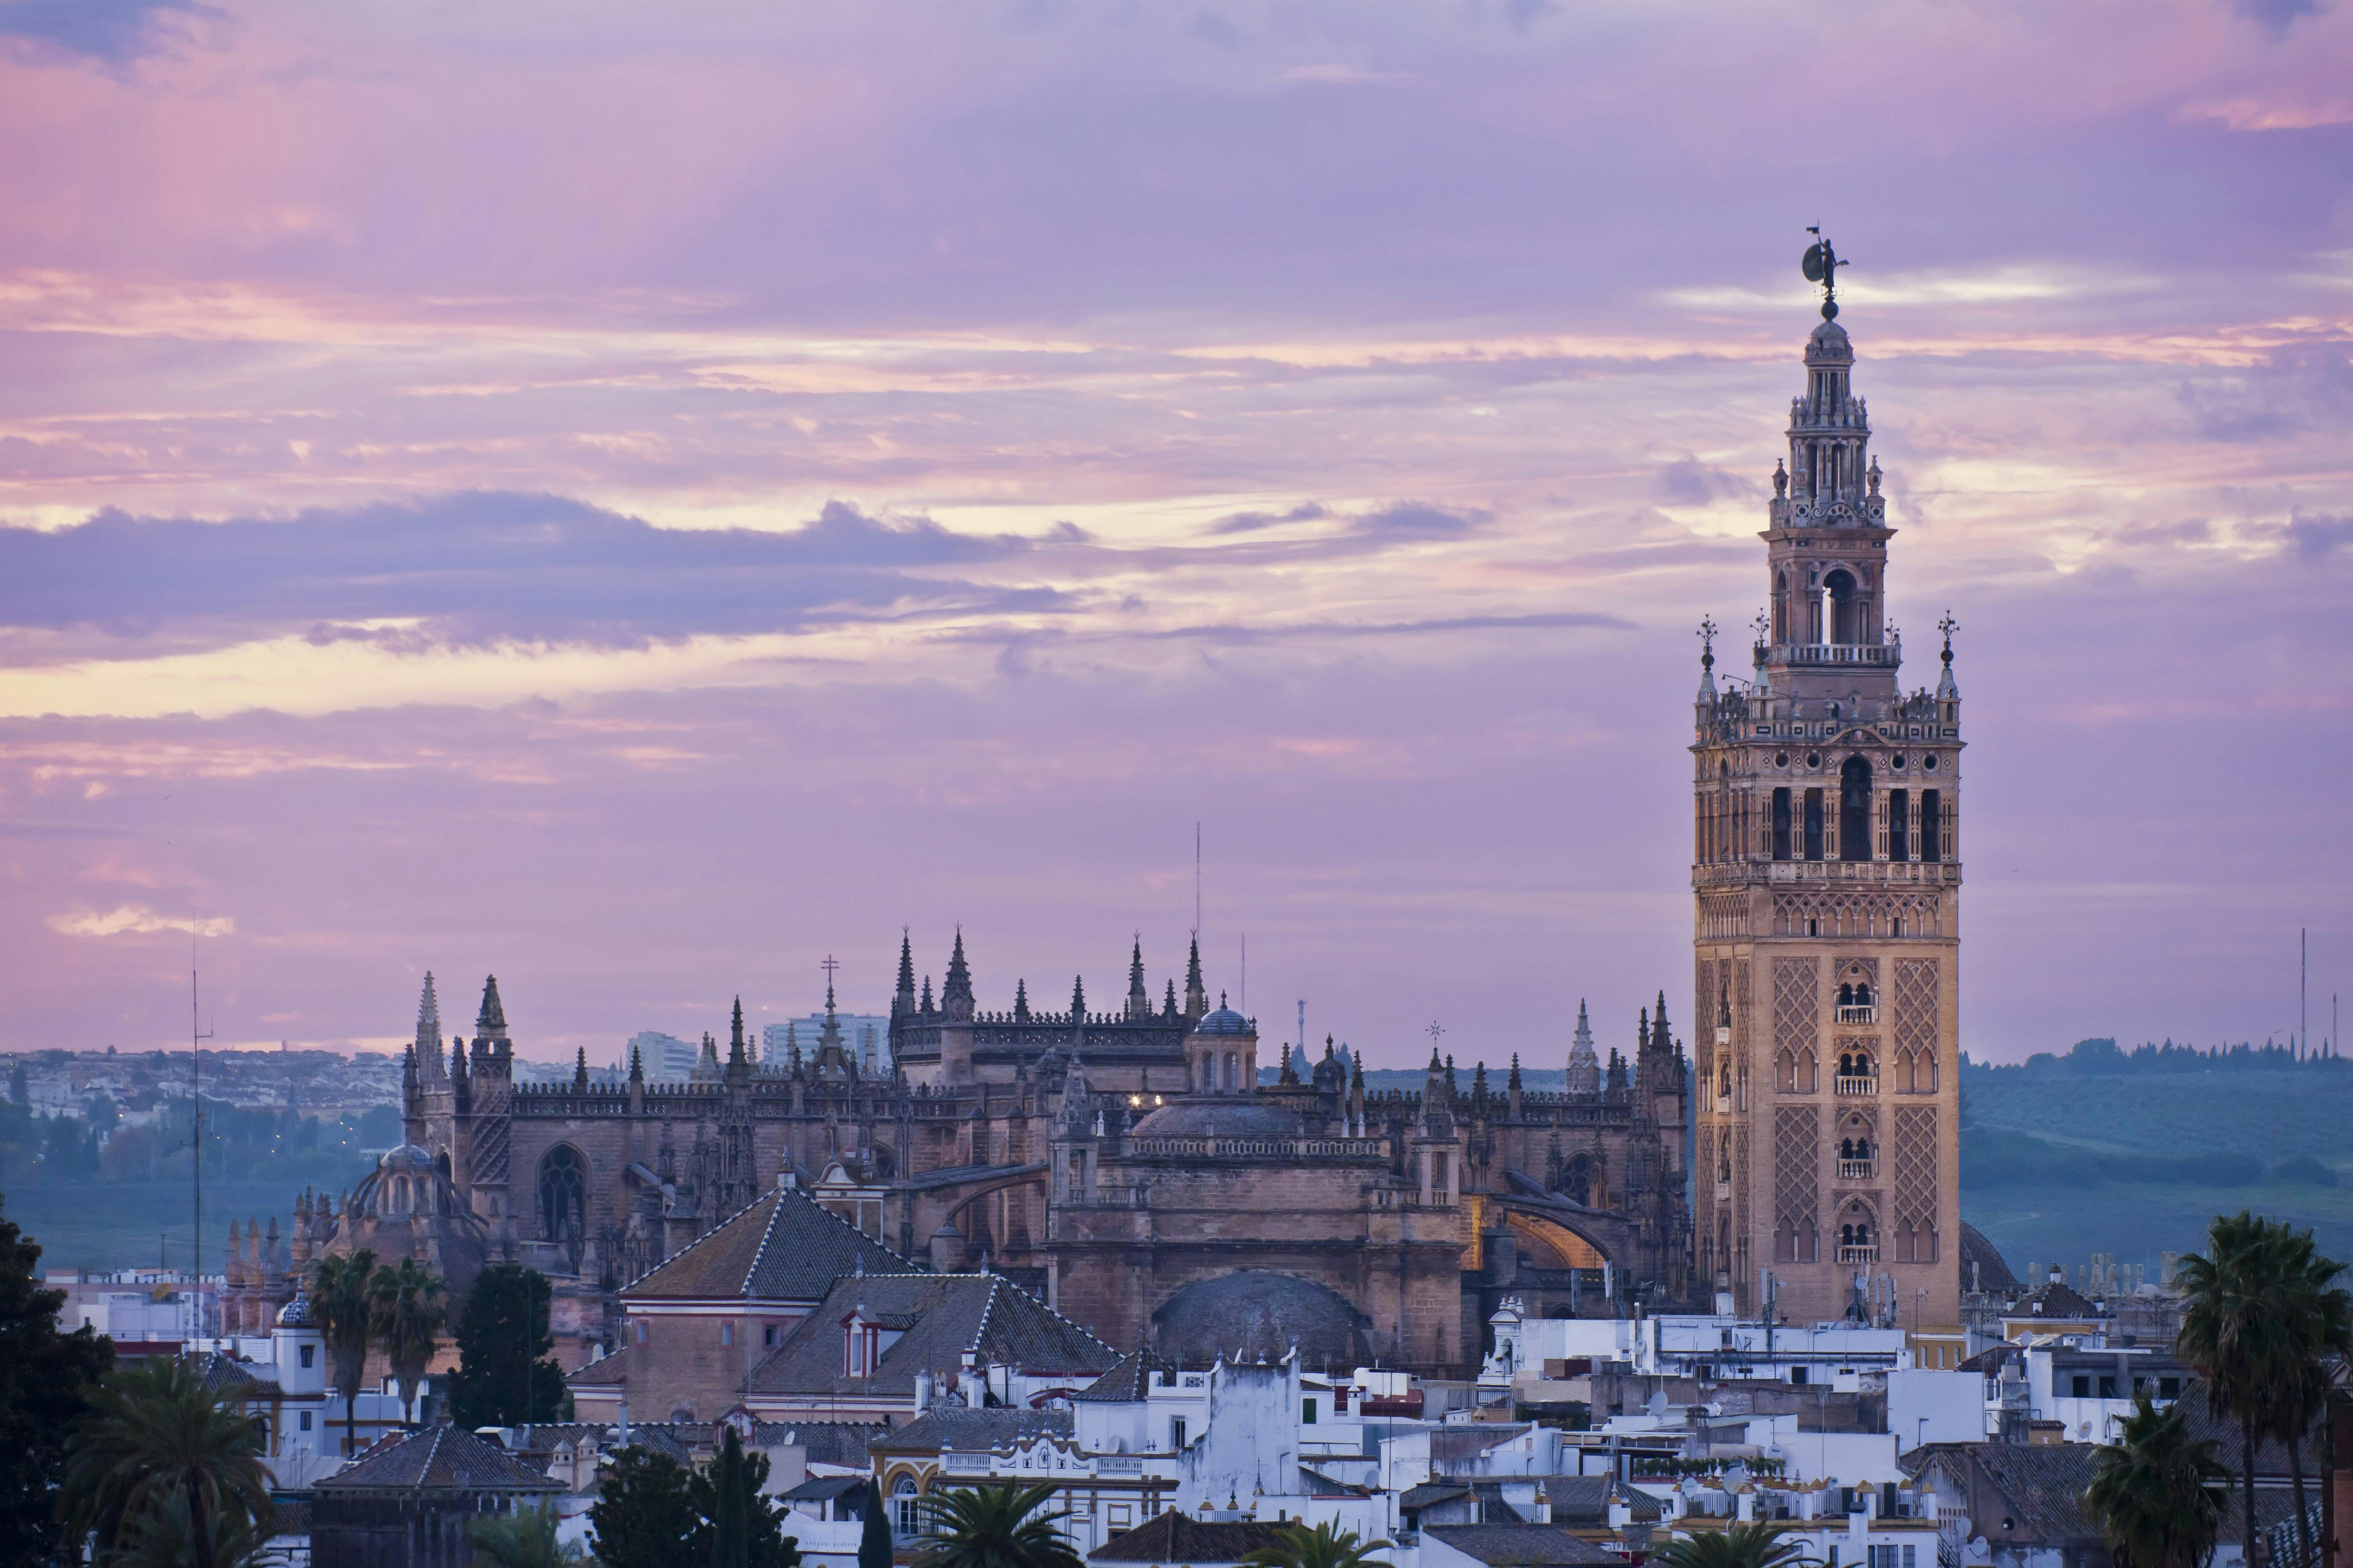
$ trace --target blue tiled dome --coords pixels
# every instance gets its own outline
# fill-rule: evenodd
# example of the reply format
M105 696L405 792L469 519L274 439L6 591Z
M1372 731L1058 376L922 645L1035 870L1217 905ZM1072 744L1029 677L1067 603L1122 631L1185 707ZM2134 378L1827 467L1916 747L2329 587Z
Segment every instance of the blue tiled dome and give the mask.
M278 1326L289 1328L309 1328L314 1326L311 1304L305 1293L298 1293L294 1299L280 1310L276 1320Z
M1250 1023L1243 1016L1229 1007L1221 1006L1205 1015L1197 1026L1197 1032L1205 1035L1226 1036L1242 1036L1254 1034Z
M415 1144L404 1143L385 1152L379 1161L378 1169L387 1173L431 1173L435 1167L434 1156L427 1151Z

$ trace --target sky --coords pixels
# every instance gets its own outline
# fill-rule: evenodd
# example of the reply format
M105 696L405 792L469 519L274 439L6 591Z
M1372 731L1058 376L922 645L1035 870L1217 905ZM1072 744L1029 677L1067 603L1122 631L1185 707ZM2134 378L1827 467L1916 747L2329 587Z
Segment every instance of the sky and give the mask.
M0 1049L185 1045L192 963L216 1045L390 1047L408 1034L428 968L457 1028L494 971L522 1055L611 1061L636 1031L722 1032L737 994L755 1025L818 1006L831 953L847 1008L885 1006L902 928L934 976L961 928L983 1007L1116 996L1139 941L1156 997L1198 921L1209 980L1277 1038L1336 1035L1377 1067L1458 1058L1558 1067L1581 998L1606 1047L1662 989L1679 1030L1690 1000L1689 766L1700 618L1744 627L1763 599L1763 510L1815 304L1797 266L1811 224L1831 235L1895 526L1890 598L1913 686L1934 682L1934 623L1950 612L1964 707L1962 1045L2000 1061L2098 1035L2214 1043L2296 1029L2299 929L2309 929L2313 1032L2353 975L2348 649L2353 544L2353 3L2344 0L1673 4L1510 0L713 4L0 0Z

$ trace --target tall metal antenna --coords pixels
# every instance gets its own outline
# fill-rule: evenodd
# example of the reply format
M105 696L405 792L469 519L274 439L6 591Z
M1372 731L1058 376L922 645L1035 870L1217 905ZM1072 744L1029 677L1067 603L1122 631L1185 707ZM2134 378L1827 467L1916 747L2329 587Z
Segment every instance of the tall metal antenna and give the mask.
M1303 1058L1306 1052L1305 1012L1306 1003L1303 998L1297 1002L1298 1018L1298 1049Z
M1196 916L1193 927L1193 936L1198 940L1202 926L1202 839L1201 824L1197 819L1196 827Z
M1247 935L1246 931L1240 933L1240 994L1241 1004L1240 1010L1247 1018L1249 1015L1247 1005Z
M2299 928L2299 1036L2298 1051L2300 1055L2309 1055L2308 1006L2308 929Z
M199 1330L203 1325L203 1305L201 1292L202 1162L203 1152L200 1042L213 1037L213 1030L200 1028L197 975L192 954L191 986L192 1072L192 1124L194 1220L191 1278L197 1310Z

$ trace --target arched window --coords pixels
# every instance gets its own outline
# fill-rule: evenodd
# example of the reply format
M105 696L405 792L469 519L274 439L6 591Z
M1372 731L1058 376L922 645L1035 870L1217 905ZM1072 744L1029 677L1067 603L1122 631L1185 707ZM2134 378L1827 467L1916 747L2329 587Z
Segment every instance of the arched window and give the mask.
M569 1144L560 1144L548 1151L540 1163L537 1184L543 1238L553 1241L571 1239L586 1233L586 1168L580 1153Z
M903 1537L920 1534L923 1531L922 1504L915 1482L910 1477L902 1476L893 1484L891 1522L895 1532Z
M1776 574L1772 594L1771 634L1774 643L1787 643L1791 640L1789 633L1789 595L1787 573Z
M1867 861L1873 858L1871 830L1872 772L1869 762L1862 756L1849 757L1841 766L1840 792L1840 858L1848 861Z
M1239 1053L1229 1052L1225 1058L1224 1086L1229 1091L1237 1090L1240 1087Z
M1824 640L1841 644L1859 644L1865 640L1862 632L1863 611L1866 602L1854 577L1842 567L1830 573L1823 584L1829 601L1830 636Z
M1813 1050L1810 1047L1801 1051L1797 1058L1795 1079L1795 1092L1813 1093L1817 1087L1817 1062Z
M1777 1055L1775 1065L1775 1087L1778 1091L1786 1093L1797 1091L1797 1076L1796 1059L1793 1054L1785 1048Z

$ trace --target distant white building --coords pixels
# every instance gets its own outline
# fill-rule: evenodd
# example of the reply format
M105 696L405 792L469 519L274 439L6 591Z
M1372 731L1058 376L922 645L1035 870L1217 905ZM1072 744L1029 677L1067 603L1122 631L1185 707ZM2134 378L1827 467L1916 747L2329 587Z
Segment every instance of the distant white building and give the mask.
M648 1030L632 1037L628 1043L628 1050L637 1053L641 1059L645 1079L649 1081L683 1080L690 1077L700 1057L700 1047L663 1032ZM628 1066L626 1055L621 1068L625 1073Z

